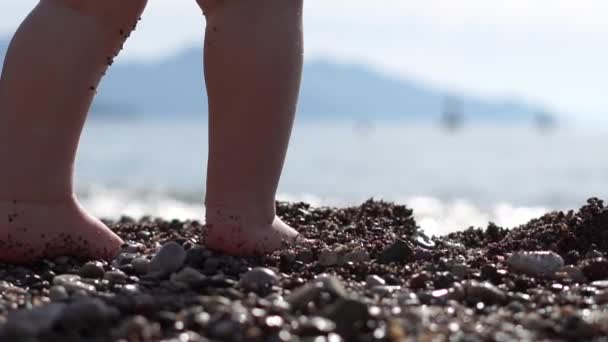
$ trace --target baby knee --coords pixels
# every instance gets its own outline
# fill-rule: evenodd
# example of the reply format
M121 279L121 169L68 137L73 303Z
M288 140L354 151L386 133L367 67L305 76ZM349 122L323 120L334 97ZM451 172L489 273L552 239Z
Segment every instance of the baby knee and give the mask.
M67 7L78 12L98 18L105 24L115 26L119 26L126 31L131 29L137 22L146 5L147 0L43 0Z

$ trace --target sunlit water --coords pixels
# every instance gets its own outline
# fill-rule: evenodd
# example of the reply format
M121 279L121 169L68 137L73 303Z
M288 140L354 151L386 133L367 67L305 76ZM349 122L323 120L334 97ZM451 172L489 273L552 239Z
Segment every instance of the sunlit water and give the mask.
M280 187L280 199L309 202L314 205L346 205L357 204L370 197L403 203L413 208L419 224L431 234L441 234L470 226L485 226L490 221L509 227L520 224L551 209L577 208L590 196L603 196L608 190L608 156L604 155L603 148L608 145L608 134L600 129L564 128L543 132L530 125L473 125L451 133L432 123L390 122L311 122L299 121L295 128ZM171 218L201 218L207 150L207 120L180 119L176 120L91 120L86 127L79 153L77 168L78 188L88 207L97 215L105 217L153 215Z

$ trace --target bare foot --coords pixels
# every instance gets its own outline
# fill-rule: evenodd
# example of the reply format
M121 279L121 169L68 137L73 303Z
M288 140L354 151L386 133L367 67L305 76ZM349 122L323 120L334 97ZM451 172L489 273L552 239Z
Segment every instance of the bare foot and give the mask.
M276 216L261 220L233 213L224 209L215 208L211 209L208 208L207 217L203 239L206 247L213 250L235 256L251 256L267 254L287 247L293 244L306 241L297 231L286 224Z
M20 264L30 263L45 258L51 258L64 255L87 259L110 259L117 253L123 241L99 220L86 213L75 199L57 202L0 201L0 262Z

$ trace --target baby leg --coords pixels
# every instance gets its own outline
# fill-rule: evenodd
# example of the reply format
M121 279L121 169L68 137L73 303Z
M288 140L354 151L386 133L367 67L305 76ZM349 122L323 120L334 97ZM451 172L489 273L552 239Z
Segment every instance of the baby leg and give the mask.
M24 263L58 255L70 255L87 258L109 258L115 253L123 242L99 221L86 213L75 199L72 179L75 156L82 127L100 79L136 23L147 0L41 0L19 28L11 43L0 80L0 157L2 161L0 169L0 262Z
M285 157L292 128L300 84L303 58L302 15L302 0L198 0L207 18L205 45L205 74L209 98L210 120L210 134L206 201L206 224L205 243L210 248L234 255L251 255L271 252L295 241L299 234L275 216L275 196Z

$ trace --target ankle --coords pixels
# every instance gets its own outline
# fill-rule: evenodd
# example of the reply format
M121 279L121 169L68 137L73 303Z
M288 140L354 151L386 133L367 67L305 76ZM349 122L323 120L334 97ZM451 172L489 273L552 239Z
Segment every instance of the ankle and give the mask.
M272 224L276 216L276 211L274 207L236 205L212 204L207 203L205 213L206 223L211 224L227 223L236 224L268 224L268 225Z
M17 204L21 203L36 204L58 205L77 204L77 199L75 194L62 194L40 193L26 193L22 192L18 193L6 193L0 192L0 203L8 203Z

